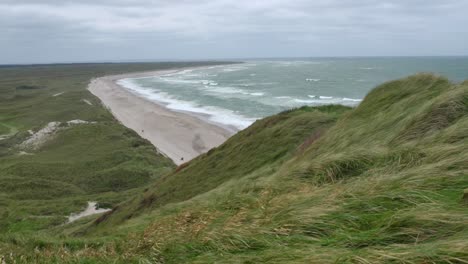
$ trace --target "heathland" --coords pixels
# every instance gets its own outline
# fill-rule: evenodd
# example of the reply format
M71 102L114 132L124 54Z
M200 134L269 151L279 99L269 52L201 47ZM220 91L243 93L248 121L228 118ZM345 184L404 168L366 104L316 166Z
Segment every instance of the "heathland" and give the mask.
M118 122L86 88L91 78L104 75L193 65L155 64L105 64L6 68L0 69L0 180L0 257L7 263L165 263L468 263L468 113L468 82L453 83L443 77L427 74L420 74L382 84L371 91L357 108L335 105L293 109L260 120L231 137L223 144L178 167L157 152L151 144ZM100 207L113 209L109 212L67 223L69 214L85 208L88 201L98 201Z

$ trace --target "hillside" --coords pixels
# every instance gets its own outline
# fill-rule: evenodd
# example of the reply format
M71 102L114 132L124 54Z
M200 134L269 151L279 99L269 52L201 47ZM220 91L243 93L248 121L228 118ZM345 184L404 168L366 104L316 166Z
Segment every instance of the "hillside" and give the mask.
M96 218L85 219L74 224L55 227L40 235L4 236L0 243L0 251L15 252L14 258L20 262L67 263L230 263L468 263L468 203L466 191L468 187L468 81L457 85L442 77L426 74L420 74L380 85L370 92L359 106L354 109L339 106L305 107L281 113L258 121L217 148L168 173L161 173L140 190L127 195L129 199L114 207L113 211ZM151 164L157 157L151 157L139 168L152 171L159 165Z
M34 66L12 66L0 68L0 242L0 257L6 254L3 245L19 239L28 240L30 235L38 235L43 231L49 234L54 227L63 225L71 213L76 213L84 209L89 201L97 201L102 208L111 207L142 191L146 185L175 168L172 161L159 154L151 144L116 121L113 117L87 89L89 79L108 74L117 74L132 71L142 71L218 64L213 62L193 63L99 64L44 65Z

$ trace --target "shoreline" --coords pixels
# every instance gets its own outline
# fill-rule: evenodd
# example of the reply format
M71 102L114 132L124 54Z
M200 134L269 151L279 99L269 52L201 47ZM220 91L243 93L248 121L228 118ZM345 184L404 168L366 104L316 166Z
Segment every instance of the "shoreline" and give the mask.
M237 131L232 128L210 122L202 115L168 109L164 105L140 96L117 83L119 80L129 78L140 78L149 77L178 72L182 70L193 69L195 67L166 70L152 71L113 75L104 76L92 80L88 86L88 90L94 95L100 99L102 103L113 115L118 120L125 126L133 130L143 138L147 139L156 147L158 151L172 160L176 165L180 165L222 144Z

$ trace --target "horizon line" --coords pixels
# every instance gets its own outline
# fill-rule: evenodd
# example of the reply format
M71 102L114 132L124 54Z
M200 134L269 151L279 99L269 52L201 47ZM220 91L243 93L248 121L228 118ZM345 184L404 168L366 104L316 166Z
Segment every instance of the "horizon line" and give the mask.
M348 59L371 58L458 58L468 57L468 55L391 55L363 56L360 55L356 56L305 56L259 57L249 57L227 58L196 59L139 59L117 60L87 61L74 61L52 62L42 62L20 63L0 63L0 67L29 66L61 65L69 65L92 64L123 64L152 63L169 63L192 62L241 62L255 60L273 60L296 59Z

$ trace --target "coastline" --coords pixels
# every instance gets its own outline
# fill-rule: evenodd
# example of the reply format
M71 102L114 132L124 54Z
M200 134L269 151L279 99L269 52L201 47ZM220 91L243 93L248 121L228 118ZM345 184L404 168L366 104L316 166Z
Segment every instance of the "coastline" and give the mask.
M149 77L172 73L192 68L182 68L178 69L154 71L104 76L92 80L88 86L88 90L100 99L103 105L108 108L117 120L127 127L133 130L143 138L148 140L163 154L171 159L177 165L182 164L220 145L236 132L232 129L208 121L201 115L199 116L193 113L187 113L170 110L163 105L145 98L134 93L123 87L117 83L120 79Z

